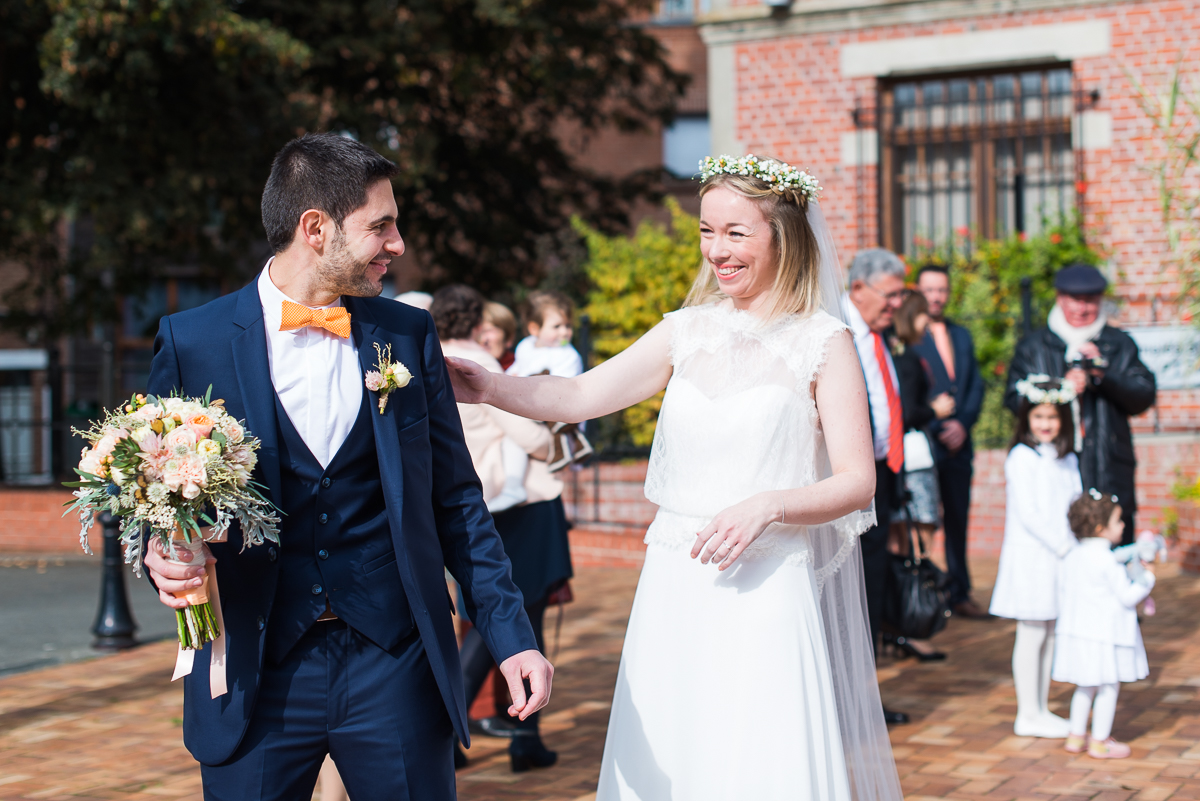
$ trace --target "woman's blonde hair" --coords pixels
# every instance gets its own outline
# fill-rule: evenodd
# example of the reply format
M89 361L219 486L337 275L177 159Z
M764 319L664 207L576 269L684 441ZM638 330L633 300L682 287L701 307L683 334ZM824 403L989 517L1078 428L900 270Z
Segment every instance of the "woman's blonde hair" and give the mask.
M820 298L819 284L820 262L819 245L807 219L807 203L800 193L790 192L781 195L766 182L749 176L717 174L705 181L698 192L701 198L716 187L726 188L755 202L770 226L778 268L767 310L768 320L785 314L807 315L819 308ZM683 306L695 306L726 298L710 265L703 261Z

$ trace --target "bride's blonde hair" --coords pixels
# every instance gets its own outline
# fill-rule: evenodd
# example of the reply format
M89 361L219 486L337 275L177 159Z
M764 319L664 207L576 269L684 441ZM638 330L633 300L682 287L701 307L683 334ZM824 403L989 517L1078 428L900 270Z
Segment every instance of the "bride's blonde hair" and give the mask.
M771 228L773 249L777 260L778 269L766 311L768 320L786 314L806 315L818 309L820 301L819 284L820 255L817 240L807 219L807 198L797 191L785 190L782 194L765 181L754 177L721 173L710 176L700 187L699 194L701 198L717 187L726 188L755 202ZM703 261L683 306L695 306L726 298L710 265Z

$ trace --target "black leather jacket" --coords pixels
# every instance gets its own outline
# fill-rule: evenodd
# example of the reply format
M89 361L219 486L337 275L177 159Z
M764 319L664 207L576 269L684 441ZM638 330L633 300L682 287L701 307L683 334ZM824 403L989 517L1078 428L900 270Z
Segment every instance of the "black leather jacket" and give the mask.
M1078 454L1083 488L1095 488L1103 493L1117 495L1122 506L1131 513L1137 509L1134 480L1136 463L1129 418L1145 411L1156 402L1156 378L1140 360L1137 345L1127 334L1111 326L1105 326L1095 342L1108 365L1099 383L1093 380L1080 400L1080 411L1084 432L1082 453ZM1017 345L1009 369L1004 404L1016 413L1020 399L1014 384L1030 374L1043 374L1053 377L1063 377L1067 369L1065 358L1066 346L1062 339L1048 329L1041 329L1024 338Z

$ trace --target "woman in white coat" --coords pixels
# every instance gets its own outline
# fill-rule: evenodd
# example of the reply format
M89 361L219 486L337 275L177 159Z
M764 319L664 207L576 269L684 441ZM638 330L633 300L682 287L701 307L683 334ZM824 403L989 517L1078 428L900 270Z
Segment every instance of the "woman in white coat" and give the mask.
M1150 594L1156 580L1149 566L1133 581L1111 553L1111 547L1120 543L1124 528L1122 509L1115 496L1104 496L1093 489L1072 504L1069 514L1071 526L1080 543L1063 562L1053 679L1077 685L1071 704L1070 732L1065 749L1076 754L1086 746L1090 757L1104 759L1129 757L1132 749L1111 737L1120 682L1132 682L1147 677L1149 670L1135 607ZM1089 743L1086 736L1089 710L1092 716L1092 735Z
M1061 560L1075 544L1067 519L1068 506L1081 492L1081 481L1074 446L1074 429L1071 405L1074 395L1071 385L1043 376L1032 376L1016 384L1022 395L1014 441L1005 464L1006 486L1006 521L998 574L989 610L992 615L1018 620L1012 662L1018 709L1013 732L1019 736L1066 738L1069 728L1066 720L1048 711L1048 698L1054 649L1055 620L1058 616L1058 585Z

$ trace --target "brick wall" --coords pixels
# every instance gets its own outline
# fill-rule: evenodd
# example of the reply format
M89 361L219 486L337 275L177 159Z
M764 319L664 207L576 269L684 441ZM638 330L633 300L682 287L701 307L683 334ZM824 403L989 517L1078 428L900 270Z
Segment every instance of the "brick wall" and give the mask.
M72 513L63 518L64 502L72 499L71 493L58 489L0 489L0 553L45 553L80 554L78 518ZM100 531L96 529L92 542L94 549L100 541Z
M847 12L847 27L869 20L862 29L806 34L765 34L760 38L735 45L735 135L743 151L772 155L810 167L825 185L822 204L845 264L857 249L878 243L875 168L843 166L840 149L841 137L855 130L851 115L856 103L873 107L878 81L873 77L844 77L840 70L840 52L847 44L1028 26L1101 20L1111 25L1111 49L1107 55L1073 60L1072 66L1080 87L1101 92L1096 111L1112 116L1112 147L1087 150L1083 158L1086 184L1082 210L1094 240L1109 253L1120 280L1116 290L1122 304L1118 322L1127 324L1171 321L1179 283L1167 261L1167 246L1152 178L1145 172L1153 127L1138 108L1125 69L1135 72L1149 85L1162 85L1182 51L1200 40L1200 0L1158 0L1142 2L1104 3L1051 10L1012 11L931 22L870 26L870 9ZM1159 405L1159 431L1183 431L1200 429L1200 390L1164 392ZM1139 431L1154 431L1151 415L1139 419ZM751 0L738 0L731 5L752 5Z
M606 464L573 472L567 477L563 497L568 516L575 524L571 534L572 556L577 565L624 566L641 564L644 550L643 537L658 508L643 495L646 462L627 464ZM79 553L77 524L72 516L62 518L63 504L71 495L59 490L9 490L0 490L0 553ZM1160 527L1165 508L1176 506L1169 491L1180 477L1195 478L1200 472L1200 434L1169 434L1137 437L1136 446L1139 462L1138 473L1139 527ZM980 556L998 556L1003 536L1005 504L1004 450L977 452L974 473L969 551Z

